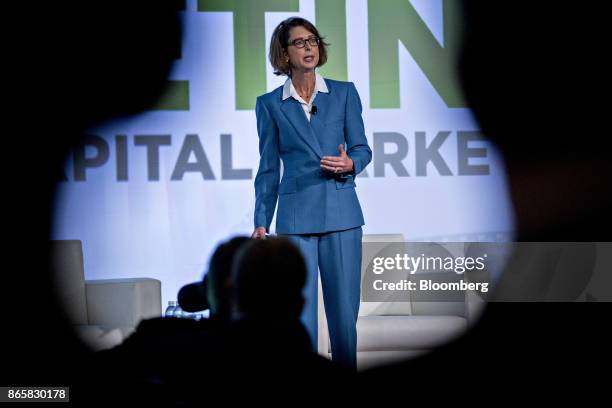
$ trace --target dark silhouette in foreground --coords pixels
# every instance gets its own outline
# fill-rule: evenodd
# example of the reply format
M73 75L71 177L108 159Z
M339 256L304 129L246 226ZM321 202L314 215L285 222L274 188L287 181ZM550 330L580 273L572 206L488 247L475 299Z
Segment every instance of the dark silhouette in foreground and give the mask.
M50 273L49 241L56 203L55 198L67 154L89 128L107 119L138 113L153 107L165 89L172 63L180 53L182 30L175 1L151 0L88 2L70 0L62 2L46 2L37 4L13 3L6 13L14 24L7 28L6 73L3 90L6 111L3 117L3 157L0 170L3 175L3 232L8 239L2 249L5 271L2 278L3 302L19 312L6 313L3 319L3 333L12 333L1 336L2 366L0 381L3 385L71 385L70 401L78 401L83 395L79 385L88 382L88 373L97 369L82 364L90 352L76 336L54 293Z
M189 372L194 360L202 361L203 367L212 367L219 364L213 362L222 356L218 349L218 335L229 324L231 307L231 268L234 257L241 246L250 240L246 237L235 237L218 245L211 258L208 270L202 281L191 284L185 287L196 285L208 290L198 299L190 299L190 304L198 304L210 306L210 317L197 320L186 318L170 318L162 317L142 320L133 334L117 347L96 353L91 360L92 367L100 367L103 373L116 373L109 377L97 378L98 384L92 384L94 389L107 388L115 391L109 394L136 401L155 400L161 399L167 403L177 403L190 397L184 394L191 389L188 385L206 380L210 382L216 373L210 368L201 371ZM203 285L204 279L208 284Z
M483 2L464 0L463 4L465 33L460 57L459 72L464 93L484 134L498 146L503 156L518 224L518 241L609 241L611 230L612 168L608 150L602 148L607 126L602 120L608 117L606 104L600 102L597 94L609 72L609 61L601 57L601 50L606 48L606 14L592 8L552 2L532 3L527 7L511 2ZM500 388L525 396L531 389L542 393L544 382L556 385L548 395L577 389L576 376L594 380L593 368L610 361L608 338L600 320L609 314L609 305L590 303L489 303L479 323L463 337L421 358L369 371L360 375L360 384L377 389L399 387L408 375L413 374L414 383L434 402L443 388L446 395L467 395ZM574 270L576 274L590 273L586 270ZM533 279L541 272L535 269Z
M102 375L96 377L89 394L96 395L101 389L113 390L106 394L109 402L118 398L135 402L163 402L170 405L198 405L214 397L223 396L230 383L244 391L272 391L278 388L298 393L303 392L311 381L334 381L338 387L344 386L353 373L316 353L311 347L308 333L299 319L303 302L302 292L306 274L304 261L298 249L285 238L272 238L261 240L252 240L246 237L236 237L220 245L214 252L206 278L206 299L200 302L210 304L210 319L155 318L142 321L133 334L117 347L96 353L90 361L91 366L101 369ZM309 398L319 394L320 390L309 391Z
M225 346L233 364L240 369L239 377L245 381L245 385L251 383L258 386L264 385L259 376L264 373L270 376L280 388L289 388L295 391L308 391L311 395L320 393L321 389L312 389L309 384L313 381L325 383L333 380L340 391L353 374L351 370L320 356L312 348L308 334L300 319L304 299L302 293L306 279L306 265L299 249L286 238L276 237L263 240L253 240L241 248L233 268L235 286L234 293L234 319L229 327Z
M21 23L8 40L6 65L17 73L6 77L9 109L4 125L3 191L4 235L9 239L4 247L3 301L11 311L3 315L2 360L3 385L70 385L72 401L109 398L109 389L87 395L93 374L103 377L117 375L117 369L102 373L99 366L83 363L90 353L75 336L54 298L48 272L48 250L58 172L73 143L82 137L83 132L101 120L139 112L153 105L162 92L173 60L180 54L180 25L171 2L147 0L128 2L112 0L94 3L79 1L37 3L37 13L24 9L12 15ZM520 240L610 240L610 161L604 144L608 129L605 79L610 71L607 49L607 13L593 6L553 3L474 2L464 0L466 36L463 49L462 76L466 96L482 129L500 148L506 162L513 201L517 210ZM550 392L575 390L575 377L593 377L594 367L605 367L610 357L606 322L610 314L609 306L594 304L490 304L479 324L467 336L423 358L363 374L344 396L375 397L380 405L390 398L407 401L420 394L433 403L439 398L470 397L478 400L482 391L502 388L502 399L513 392L524 397L530 384L541 390L545 381L554 384ZM342 395L331 382L311 378L303 383L305 392L293 396L298 400L315 388ZM241 382L228 381L234 392L226 394L226 400L252 397L242 392ZM271 380L257 397L280 394L283 390ZM206 372L208 366L184 364L185 372ZM203 399L212 388L204 382L199 384ZM254 381L265 382L265 369ZM155 388L142 398L154 399Z

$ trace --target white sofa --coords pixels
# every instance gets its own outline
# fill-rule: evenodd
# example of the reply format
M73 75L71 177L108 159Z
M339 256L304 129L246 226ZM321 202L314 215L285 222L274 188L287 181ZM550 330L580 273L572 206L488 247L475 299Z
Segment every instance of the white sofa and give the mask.
M484 303L476 294L466 291L460 302L425 302L410 298L410 301L400 302L364 302L362 297L357 325L357 368L361 370L418 356L425 353L465 332L468 327L475 322L482 310ZM319 283L318 318L318 348L321 355L331 358L331 348L325 315L321 286ZM362 276L372 257L371 251L366 251L368 243L378 243L383 246L387 243L404 243L404 237L400 234L365 235L363 237Z
M94 280L85 280L82 244L80 240L52 240L51 245L51 267L56 294L78 336L94 351L109 348L121 343L135 328L142 319L161 316L161 282L155 279L145 278Z

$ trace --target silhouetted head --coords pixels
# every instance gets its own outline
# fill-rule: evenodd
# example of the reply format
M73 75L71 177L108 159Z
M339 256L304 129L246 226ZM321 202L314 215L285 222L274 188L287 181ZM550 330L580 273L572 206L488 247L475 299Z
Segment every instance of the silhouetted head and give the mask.
M306 265L300 250L287 239L280 237L253 240L242 247L233 266L234 288L234 311L240 317L256 318L268 320L286 320L299 318L304 302L302 293L306 280Z
M239 236L231 239L218 246L211 259L208 272L205 277L206 283L206 287L205 291L207 300L210 307L210 315L219 318L229 320L231 313L232 274L232 265L238 251L250 238L243 236Z
M239 248L251 239L245 236L238 236L224 242L217 246L210 260L208 270L205 274L202 281L195 282L184 286L179 290L178 297L178 302L182 309L188 312L197 312L209 309L211 317L223 320L229 320L231 313L231 298L232 282L231 269L233 261Z

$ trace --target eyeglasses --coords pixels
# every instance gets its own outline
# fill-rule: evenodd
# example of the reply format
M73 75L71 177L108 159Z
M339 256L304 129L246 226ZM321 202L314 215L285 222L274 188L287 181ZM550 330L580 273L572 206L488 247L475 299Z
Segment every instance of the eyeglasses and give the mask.
M319 45L320 43L320 38L315 36L306 39L302 39L300 38L292 41L288 44L294 46L297 48L304 48L307 41L310 46L314 47Z

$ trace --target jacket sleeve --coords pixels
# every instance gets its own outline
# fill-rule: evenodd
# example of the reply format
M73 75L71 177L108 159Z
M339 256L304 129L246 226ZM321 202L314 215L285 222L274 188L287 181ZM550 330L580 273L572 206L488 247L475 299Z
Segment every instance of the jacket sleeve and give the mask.
M347 144L346 153L353 160L354 166L354 171L345 174L344 176L355 175L359 174L370 162L372 158L372 153L367 141L362 116L362 106L359 95L353 82L349 82L347 97L345 117L345 137Z
M260 227L265 227L268 234L278 197L278 190L280 175L280 160L278 140L279 136L279 131L276 123L271 116L261 97L257 97L255 110L257 121L257 128L259 140L259 150L260 158L258 171L254 181L256 202L255 201L254 222L255 228Z

